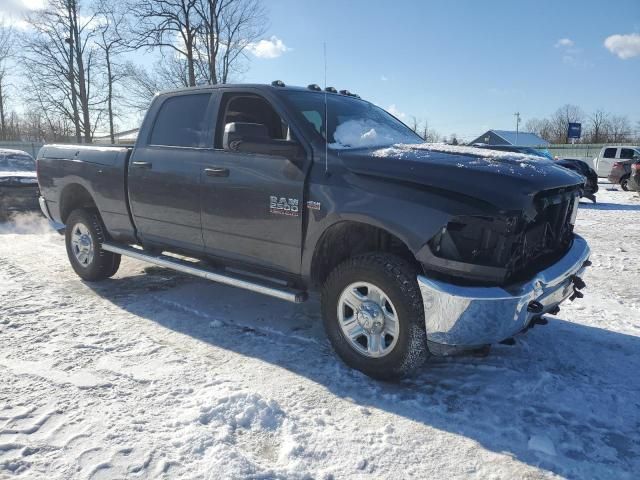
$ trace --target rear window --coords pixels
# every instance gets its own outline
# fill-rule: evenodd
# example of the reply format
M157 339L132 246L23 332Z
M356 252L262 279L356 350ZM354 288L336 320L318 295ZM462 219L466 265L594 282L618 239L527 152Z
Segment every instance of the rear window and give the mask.
M622 159L632 159L637 153L635 150L626 148L622 148L621 150L620 157Z
M12 151L0 151L0 171L8 172L35 171L35 163L33 158L28 154L24 152Z
M616 148L606 148L603 157L606 158L615 158L616 156Z
M203 147L207 136L207 129L209 125L206 115L210 94L196 94L171 97L164 101L159 111L151 133L150 144L155 145L185 147Z

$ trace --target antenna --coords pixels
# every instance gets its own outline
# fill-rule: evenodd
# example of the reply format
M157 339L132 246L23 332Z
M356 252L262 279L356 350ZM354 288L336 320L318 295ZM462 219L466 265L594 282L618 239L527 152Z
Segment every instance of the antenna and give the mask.
M326 42L323 43L324 57L324 96L325 110L324 114L325 120L325 175L328 174L328 133L329 135L328 126L328 102L327 98L328 94L327 89L327 53Z

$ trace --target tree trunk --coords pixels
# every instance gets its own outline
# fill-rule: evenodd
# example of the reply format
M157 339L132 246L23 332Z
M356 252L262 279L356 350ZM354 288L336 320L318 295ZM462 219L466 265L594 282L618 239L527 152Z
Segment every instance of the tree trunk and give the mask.
M7 140L6 129L6 124L4 104L3 80L1 73L0 73L0 140Z
M112 68L110 58L110 52L108 47L105 51L105 57L107 70L108 88L108 99L107 97L110 135L110 140L112 144L115 144L114 118L113 111L113 83Z
M69 24L69 36L68 40L69 50L69 57L68 61L69 69L69 83L71 95L72 110L73 116L73 121L75 129L76 142L81 143L81 132L77 96L75 77L74 54L74 44L75 38L74 33L72 8L75 8L75 3L70 1L67 5Z
M75 45L76 62L78 70L78 92L80 99L80 103L82 111L82 120L84 135L84 143L91 143L92 139L91 121L90 116L89 103L84 65L84 61L82 53L82 48L80 44L80 38L77 20L77 8L75 0L71 0L73 8L72 12L73 16L72 26Z
M190 38L186 46L187 50L187 55L188 77L188 82L190 87L196 86L195 70L194 61L194 57L193 38Z

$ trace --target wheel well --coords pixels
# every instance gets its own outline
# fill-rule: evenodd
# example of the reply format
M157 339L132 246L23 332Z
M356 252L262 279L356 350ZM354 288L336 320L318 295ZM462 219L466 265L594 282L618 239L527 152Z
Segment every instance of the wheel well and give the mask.
M77 184L73 184L66 187L63 191L60 202L60 214L62 223L66 223L67 218L72 211L81 208L96 208L96 205L91 195L83 186Z
M322 285L327 277L334 268L349 258L361 254L371 252L384 252L393 253L420 267L414 255L404 242L394 235L381 228L358 222L344 221L331 226L323 234L314 251L311 268L311 279L315 285Z

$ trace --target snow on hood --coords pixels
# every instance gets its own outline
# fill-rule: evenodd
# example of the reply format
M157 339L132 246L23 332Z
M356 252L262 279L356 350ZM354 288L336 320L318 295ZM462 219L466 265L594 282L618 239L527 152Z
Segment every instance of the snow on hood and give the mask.
M358 119L356 120L349 120L342 123L337 127L334 133L335 142L329 145L333 149L370 147L375 147L385 145L390 145L409 140L410 139L406 134L382 124L368 119Z
M402 158L408 155L414 155L418 152L423 154L422 157L429 157L430 152L478 157L475 160L468 162L456 164L460 168L464 168L470 164L476 166L497 167L505 163L509 163L514 167L518 167L529 170L533 173L546 174L545 165L554 164L552 161L540 156L511 152L500 151L464 146L449 145L441 143L424 143L420 144L397 144L374 151L372 156L384 158Z

